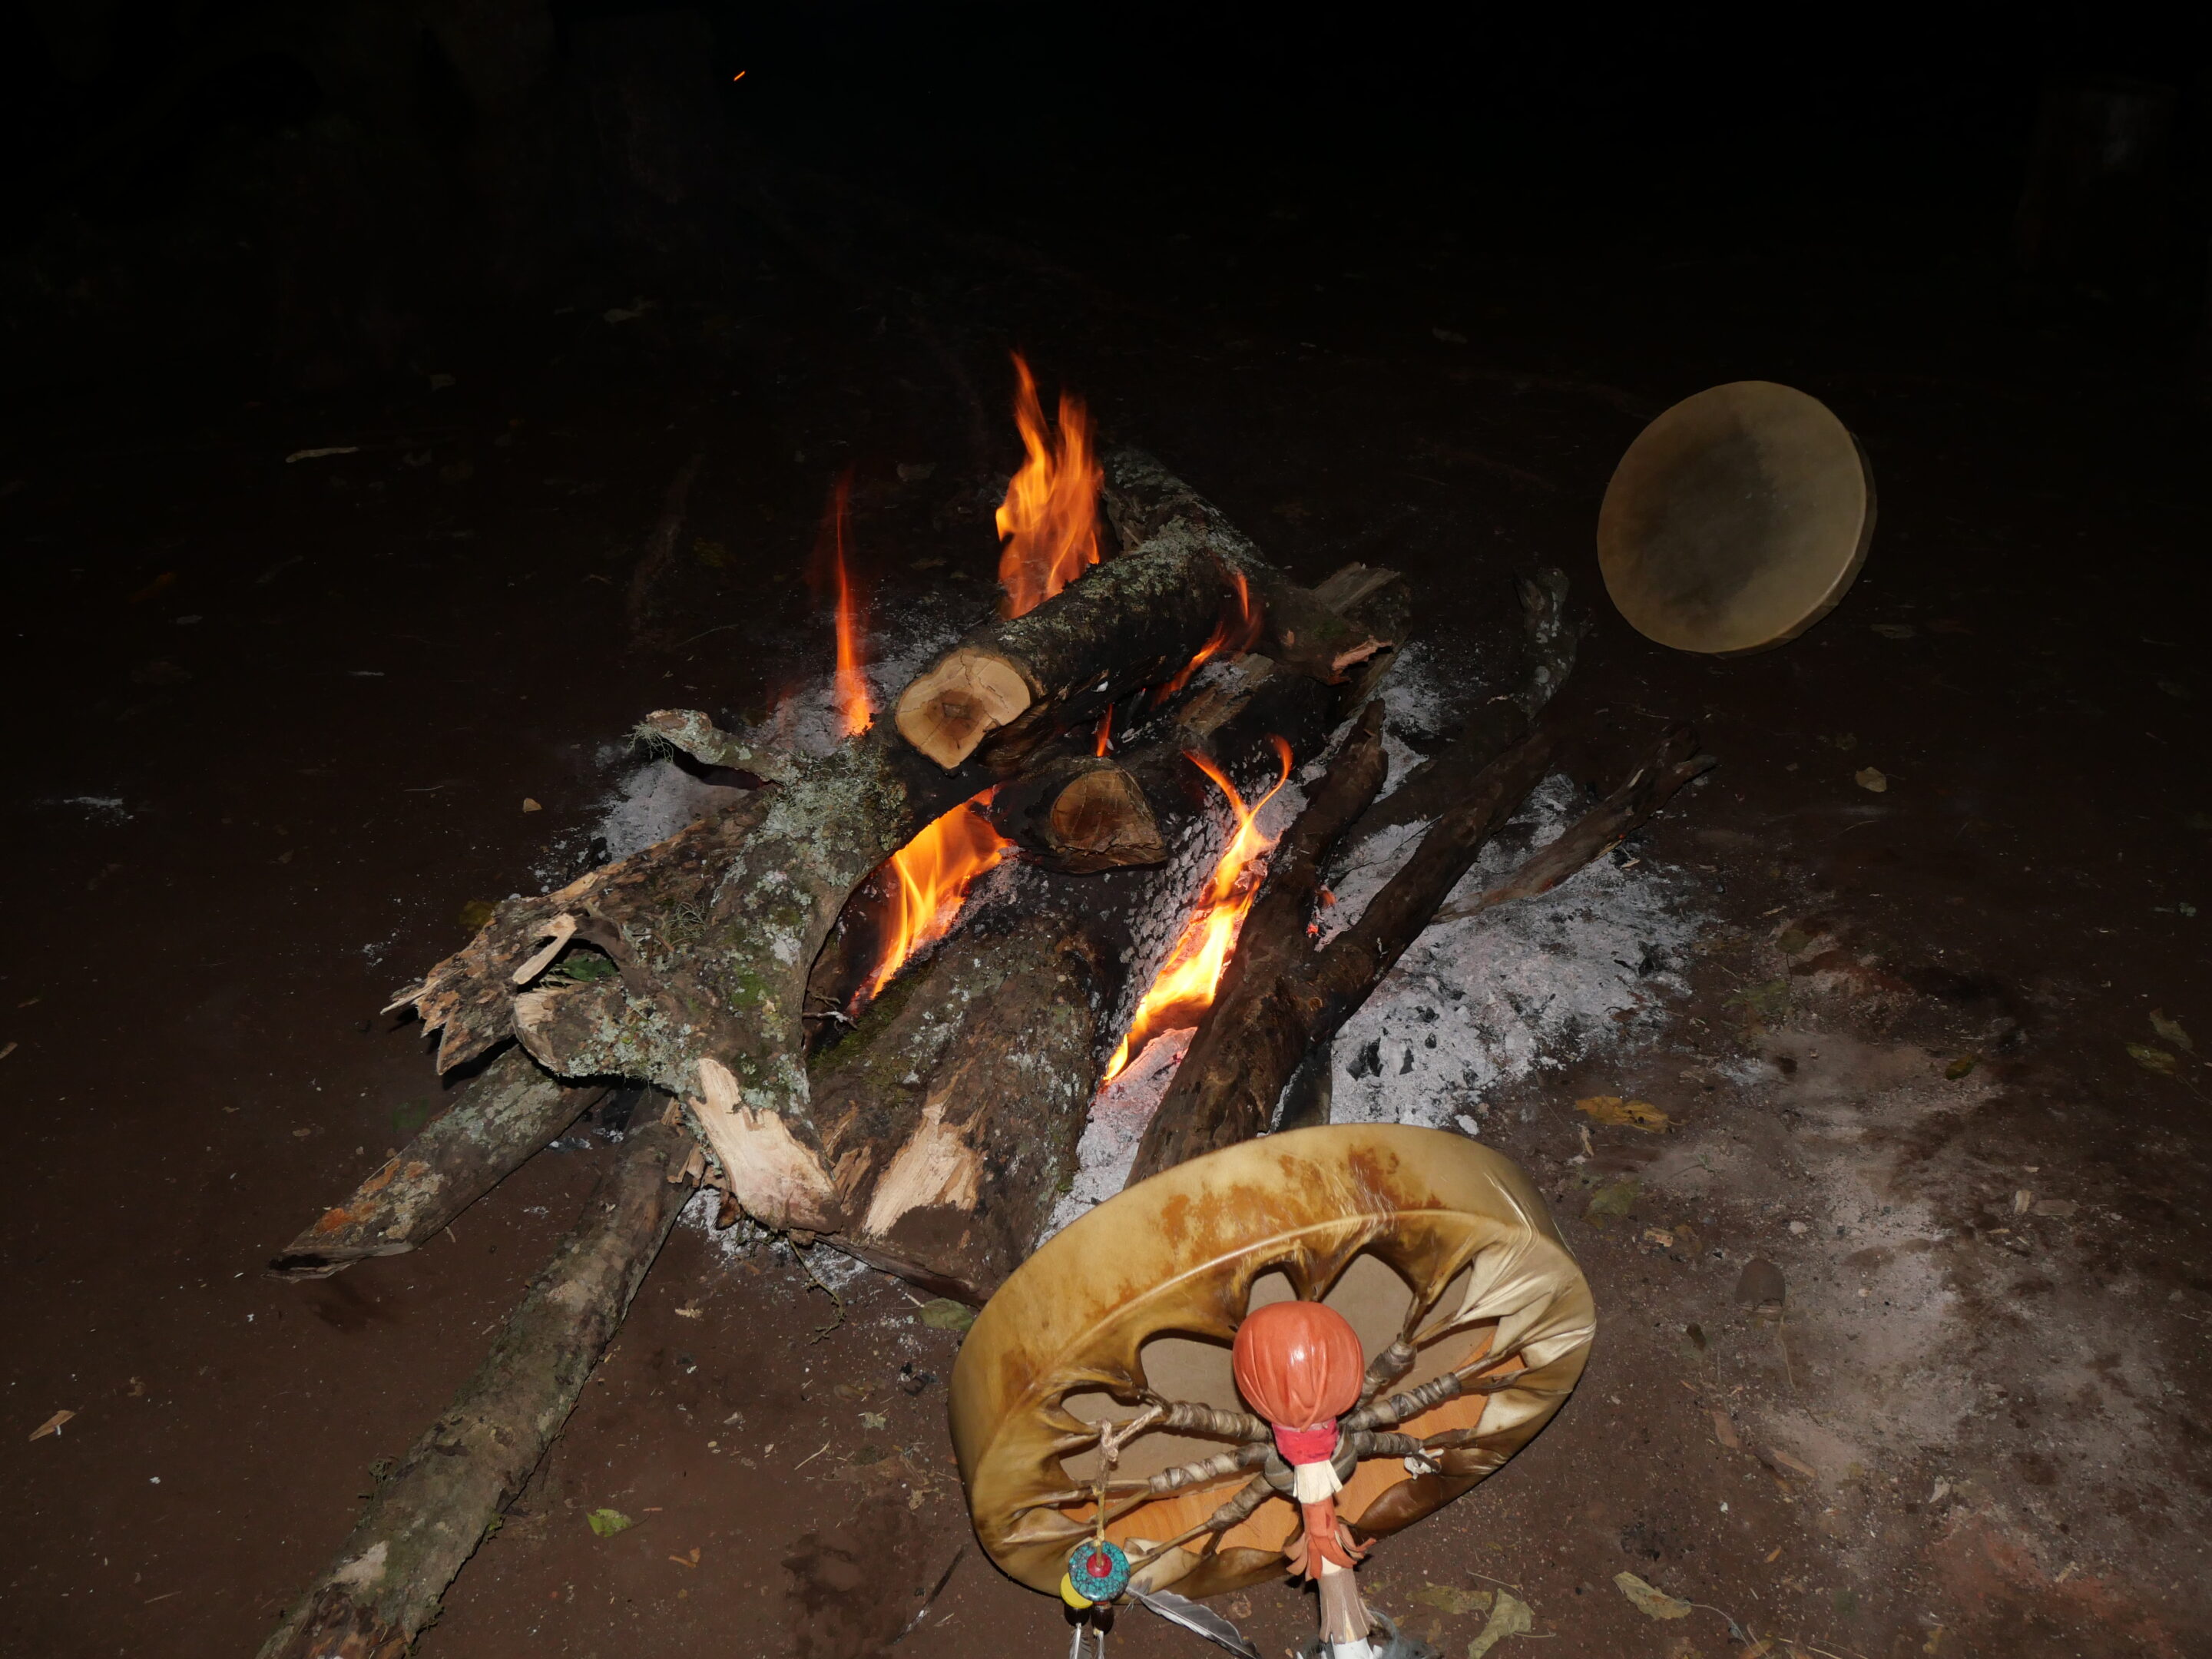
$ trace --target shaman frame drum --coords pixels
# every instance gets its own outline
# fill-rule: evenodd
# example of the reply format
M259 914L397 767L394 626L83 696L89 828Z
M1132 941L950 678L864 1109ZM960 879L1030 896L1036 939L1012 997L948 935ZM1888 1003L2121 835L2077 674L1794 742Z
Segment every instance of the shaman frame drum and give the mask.
M970 1329L953 1372L952 1438L978 1538L998 1566L1034 1589L1055 1591L1073 1545L1094 1534L1097 1498L1106 1503L1105 1537L1127 1551L1137 1587L1207 1597L1279 1577L1299 1522L1290 1471L1234 1389L1230 1344L1249 1308L1293 1296L1325 1301L1352 1322L1369 1363L1359 1404L1342 1419L1337 1511L1362 1538L1395 1532L1432 1512L1497 1469L1544 1425L1579 1378L1595 1327L1589 1287L1528 1178L1505 1158L1459 1134L1397 1125L1340 1125L1286 1132L1212 1152L1140 1182L1065 1228L1006 1280Z
M1856 578L1870 546L1876 515L1875 484L1863 450L1841 421L1819 400L1786 386L1754 380L1715 386L1678 403L1655 419L1630 446L1608 484L1598 520L1597 548L1607 592L1626 621L1654 641L1682 650L1727 657L1764 651L1793 640L1836 606Z

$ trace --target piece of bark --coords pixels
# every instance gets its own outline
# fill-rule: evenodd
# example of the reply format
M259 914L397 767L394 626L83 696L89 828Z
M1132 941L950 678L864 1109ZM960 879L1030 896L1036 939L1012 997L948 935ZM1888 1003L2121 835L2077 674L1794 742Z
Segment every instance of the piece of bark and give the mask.
M1111 1006L1124 969L1079 903L987 917L952 936L926 963L887 989L841 1040L818 1053L810 1068L815 1103L845 1206L842 1223L821 1235L823 1241L936 1292L979 1305L1031 1249L1069 1175L1099 1068L1100 1010Z
M477 937L407 994L430 1030L442 1030L441 1069L462 1062L512 1035L545 1068L565 1077L616 1076L648 1082L684 1099L745 1210L772 1226L820 1227L836 1212L836 1196L807 1109L801 1017L807 971L851 890L925 825L988 781L976 773L947 775L881 726L798 769L791 781L757 790L666 840L544 897L507 899ZM542 957L541 944L567 926L567 952L604 953L617 972L582 978L552 963L543 978L516 985L515 969Z
M398 1659L435 1614L443 1591L522 1487L563 1423L620 1323L636 1289L694 1188L671 1177L681 1170L695 1144L687 1127L665 1121L634 1128L586 1201L581 1217L505 1325L483 1364L381 1486L333 1562L260 1650L260 1659Z
M404 1148L361 1183L345 1202L328 1211L300 1235L269 1265L275 1274L295 1279L325 1278L363 1258L408 1253L427 1241L520 1164L552 1140L608 1092L604 1079L575 1083L549 1074L519 1048L509 1048L461 1088L450 1105Z
M1130 1177L1132 1182L1266 1128L1287 1085L1311 1047L1327 1043L1413 941L1499 826L1507 821L1548 769L1555 742L1541 730L1522 739L1481 771L1461 800L1437 817L1407 863L1343 932L1310 959L1265 981L1255 973L1234 998L1217 998L1148 1127Z
M1251 1092L1237 1090L1220 1069L1246 1063L1232 1034L1246 1029L1242 1009L1302 975L1313 959L1307 921L1320 883L1320 869L1337 840L1375 798L1387 771L1382 744L1382 705L1370 702L1338 752L1327 775L1272 854L1266 881L1239 933L1236 950L1159 1109L1146 1128L1128 1179L1131 1183L1212 1147L1255 1135L1267 1128L1281 1084L1255 1113ZM1223 1102L1218 1114L1194 1112L1188 1101L1200 1097Z
M1523 616L1522 678L1516 691L1495 696L1477 707L1455 738L1443 750L1413 769L1390 794L1375 805L1346 837L1343 858L1356 862L1362 848L1387 830L1433 819L1465 795L1475 777L1508 747L1525 735L1532 720L1571 672L1579 633L1566 617L1567 578L1554 568L1515 581L1516 595Z
M1435 921L1466 919L1498 904L1541 895L1605 852L1622 837L1662 810L1678 790L1717 764L1716 757L1698 751L1696 733L1685 724L1670 728L1628 780L1554 840L1529 857L1503 884L1437 912Z

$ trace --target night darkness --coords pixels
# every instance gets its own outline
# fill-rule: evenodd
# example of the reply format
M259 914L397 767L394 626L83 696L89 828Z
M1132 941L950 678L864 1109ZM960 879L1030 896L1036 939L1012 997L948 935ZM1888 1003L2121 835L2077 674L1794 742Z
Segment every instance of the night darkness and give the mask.
M1392 754L1418 763L1521 672L1513 577L1560 566L1588 633L1552 709L1558 799L1585 811L1677 720L1719 764L1577 882L1656 884L1673 927L1592 957L1634 1011L1578 1021L1516 989L1503 1016L1543 1036L1442 1115L1528 1172L1595 1293L1599 1339L1578 1392L1482 1490L1375 1547L1359 1583L1408 1635L1456 1656L1516 1599L1565 1655L1898 1659L2193 1653L2212 1614L2211 1258L2206 589L2212 365L2212 35L2201 19L2059 3L1855 11L1033 6L91 0L20 9L0 28L0 544L10 679L0 1006L0 1656L253 1653L380 1501L561 1242L644 1154L662 1098L619 1088L549 1127L418 1249L287 1280L270 1260L468 1090L392 995L465 945L507 896L551 892L686 821L652 786L739 815L788 786L760 757L657 760L630 741L648 711L683 708L800 746L836 653L830 558L845 561L879 703L994 608L1000 502L1021 459L1009 354L1189 482L1298 585L1358 562L1404 573ZM465 1519L487 1541L386 1646L265 1650L436 1658L1057 1654L1065 1611L996 1571L972 1537L945 1420L960 1321L918 1309L951 1281L854 1271L816 1231L712 1231L706 1199L675 1230L553 1445ZM1818 397L1856 435L1881 496L1864 574L1834 612L1779 649L1724 659L1655 645L1608 604L1593 538L1613 465L1652 418L1704 387L1778 380ZM1315 1598L1270 1582L1215 1601L1269 1656L1310 1641ZM892 886L874 876L828 951L856 986ZM1116 1653L1194 1656L1200 1638L1125 1608ZM1466 932L1465 992L1505 975L1505 937ZM1382 1037L1334 1050L1339 1079L1396 1076ZM1009 878L966 915L986 945L1024 901ZM1624 1573L1696 1607L1661 1617L1621 1590ZM1590 1109L1650 1102L1664 1133ZM1093 875L1105 911L1152 889Z

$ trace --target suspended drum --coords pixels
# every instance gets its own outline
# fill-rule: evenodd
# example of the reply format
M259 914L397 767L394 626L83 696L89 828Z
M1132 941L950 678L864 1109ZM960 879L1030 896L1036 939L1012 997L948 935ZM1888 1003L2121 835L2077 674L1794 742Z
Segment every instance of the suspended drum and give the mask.
M1590 1291L1528 1178L1504 1157L1455 1133L1391 1125L1341 1125L1287 1132L1216 1151L1139 1182L1064 1229L1008 1278L970 1328L953 1372L952 1439L978 1538L999 1567L1037 1591L1057 1593L1076 1546L1102 1535L1125 1553L1135 1587L1205 1598L1285 1575L1290 1559L1307 1559L1296 1494L1306 1486L1278 1448L1279 1435L1237 1392L1231 1346L1249 1310L1294 1297L1322 1302L1351 1322L1366 1364L1358 1398L1326 1455L1340 1486L1334 1507L1355 1543L1397 1531L1449 1503L1500 1466L1543 1426L1579 1378L1595 1328Z
M1638 436L1616 468L1601 505L1596 539L1607 594L1631 625L1657 643L1687 651L1733 656L1765 650L1794 639L1836 605L1857 576L1869 546L1876 517L1871 468L1853 435L1823 403L1793 388L1760 380L1711 387L1668 409Z

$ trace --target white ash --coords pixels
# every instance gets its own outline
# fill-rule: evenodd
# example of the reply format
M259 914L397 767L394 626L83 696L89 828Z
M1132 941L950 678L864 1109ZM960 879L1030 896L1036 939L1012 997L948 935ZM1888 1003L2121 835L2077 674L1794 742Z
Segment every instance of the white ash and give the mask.
M1650 1038L1664 1017L1663 999L1687 992L1679 969L1703 922L1687 903L1688 884L1644 860L1627 870L1602 857L1546 894L1428 928L1337 1036L1333 1048L1332 1120L1440 1125L1482 1116L1484 1099L1506 1082L1565 1066L1608 1043ZM1492 845L1452 895L1457 901L1498 884L1519 862L1562 833L1589 805L1569 780L1555 775L1537 787L1516 822L1534 824L1528 843L1510 853ZM1324 941L1357 915L1419 842L1411 832L1358 869L1339 877L1338 904L1325 914Z
M1042 1237L1048 1238L1098 1203L1121 1191L1132 1167L1139 1141L1192 1038L1193 1031L1188 1029L1164 1032L1153 1038L1124 1071L1099 1091L1078 1148L1079 1168L1070 1190L1060 1198Z

